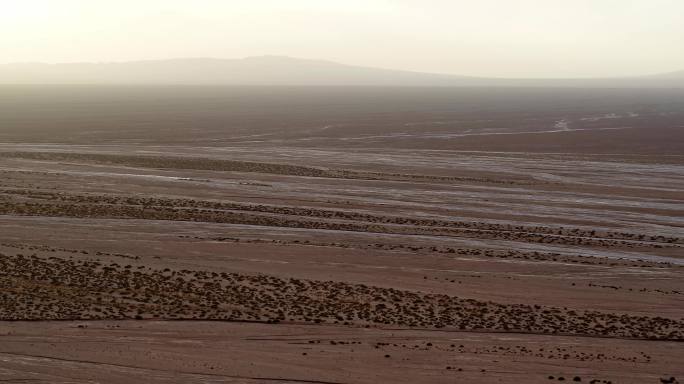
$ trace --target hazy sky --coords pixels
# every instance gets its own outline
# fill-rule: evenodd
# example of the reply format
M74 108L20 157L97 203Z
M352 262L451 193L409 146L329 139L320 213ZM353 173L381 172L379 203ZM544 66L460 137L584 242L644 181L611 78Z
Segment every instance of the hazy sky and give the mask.
M314 0L0 0L0 62L27 62L119 61L184 57L208 57L231 58L269 54L330 60L350 64L398 69L484 76L519 77L560 77L615 76L664 72L684 69L684 0Z

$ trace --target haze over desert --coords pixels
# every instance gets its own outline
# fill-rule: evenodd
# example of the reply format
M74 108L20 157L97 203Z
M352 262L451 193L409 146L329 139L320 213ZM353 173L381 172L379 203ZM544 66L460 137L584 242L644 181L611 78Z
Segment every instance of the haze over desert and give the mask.
M683 3L671 0L546 0L416 1L412 0L316 1L119 0L115 2L25 0L0 3L0 383L96 384L275 383L357 384L502 383L676 384L684 380L684 52L681 48Z

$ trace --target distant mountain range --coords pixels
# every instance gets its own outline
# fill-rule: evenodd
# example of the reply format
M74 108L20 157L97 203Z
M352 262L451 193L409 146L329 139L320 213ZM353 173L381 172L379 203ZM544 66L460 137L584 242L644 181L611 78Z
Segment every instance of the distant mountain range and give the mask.
M0 65L0 84L168 84L201 85L347 85L372 86L424 86L555 87L684 87L684 71L650 76L596 79L515 79L485 78L382 69L347 65L326 61L302 59L278 56L260 56L241 59L221 59L199 58L103 63L74 63L62 64L20 63Z
M678 79L684 79L684 70L682 71L670 72L668 73L660 74L652 76L653 77L661 78Z

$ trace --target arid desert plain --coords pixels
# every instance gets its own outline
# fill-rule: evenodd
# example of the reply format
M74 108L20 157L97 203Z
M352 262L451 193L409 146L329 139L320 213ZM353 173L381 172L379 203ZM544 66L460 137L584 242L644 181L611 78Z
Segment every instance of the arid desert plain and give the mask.
M3 86L0 90L0 383L412 383L684 383L684 90L393 88Z

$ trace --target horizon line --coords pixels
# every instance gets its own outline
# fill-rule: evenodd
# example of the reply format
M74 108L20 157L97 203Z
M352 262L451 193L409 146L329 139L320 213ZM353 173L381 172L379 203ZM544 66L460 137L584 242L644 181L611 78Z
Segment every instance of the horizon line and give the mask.
M171 57L167 58L136 59L126 60L98 61L67 61L61 62L27 61L0 62L0 66L23 65L43 65L48 66L71 65L114 65L138 63L185 61L193 60L220 61L240 61L252 59L276 58L283 59L324 63L355 68L369 69L441 76L459 77L475 79L511 80L613 80L655 77L683 72L684 70L678 69L663 72L651 73L639 75L605 76L565 77L515 77L471 75L454 73L434 72L430 72L406 69L399 69L350 64L324 59L306 58L284 55L265 54L263 55L255 55L232 58L205 56Z

